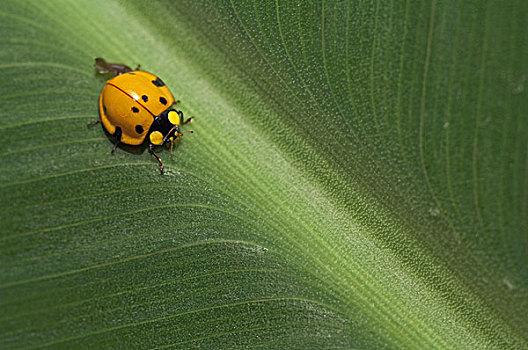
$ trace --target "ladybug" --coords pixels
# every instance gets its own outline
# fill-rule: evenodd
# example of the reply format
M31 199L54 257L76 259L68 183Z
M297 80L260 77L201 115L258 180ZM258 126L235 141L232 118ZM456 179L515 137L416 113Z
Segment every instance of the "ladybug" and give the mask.
M172 107L179 102L175 100L170 90L159 77L153 74L139 70L139 66L134 70L124 64L109 63L101 58L96 58L94 65L101 74L111 74L115 76L107 80L99 96L99 111L100 119L89 124L90 126L101 122L105 130L116 139L112 152L114 152L120 143L133 146L148 145L149 152L158 160L160 173L163 174L163 164L161 158L155 153L154 148L171 144L171 149L183 134L180 130L180 126L189 123L193 118L183 121L183 113Z

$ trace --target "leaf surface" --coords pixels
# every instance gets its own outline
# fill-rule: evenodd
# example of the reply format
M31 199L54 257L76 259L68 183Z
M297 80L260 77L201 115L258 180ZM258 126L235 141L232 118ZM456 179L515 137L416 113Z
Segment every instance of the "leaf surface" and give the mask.
M0 134L6 147L0 152L0 218L1 222L0 287L2 347L9 348L166 348L442 348L528 348L528 193L527 2L432 1L427 3L350 1L321 2L113 1L5 1L0 4ZM92 67L95 56L144 69L161 77L180 101L183 113L196 117L174 153L160 151L167 172L160 177L155 160L146 152L118 148L114 155L102 129L85 125L98 117L97 100L104 81Z

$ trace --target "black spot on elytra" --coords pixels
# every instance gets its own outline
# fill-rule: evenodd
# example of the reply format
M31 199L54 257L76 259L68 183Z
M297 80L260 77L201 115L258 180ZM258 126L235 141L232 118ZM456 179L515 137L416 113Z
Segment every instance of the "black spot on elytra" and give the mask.
M119 141L121 140L122 134L122 129L118 126L117 125L114 133L113 136Z
M165 85L163 81L158 77L157 79L152 81L153 84L158 87L161 87Z
M142 95L142 100L145 102L149 101L148 100L148 96L146 95Z
M136 124L135 129L138 134L142 134L144 130L142 126L141 125L137 125Z
M160 103L162 103L164 105L168 104L167 103L167 101L164 97L160 97L159 99Z
M132 111L135 113L138 113L139 111L140 110L136 107L132 107Z

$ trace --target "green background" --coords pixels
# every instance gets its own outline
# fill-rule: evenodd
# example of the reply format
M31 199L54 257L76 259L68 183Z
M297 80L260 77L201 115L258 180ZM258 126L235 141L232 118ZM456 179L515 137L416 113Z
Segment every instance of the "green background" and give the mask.
M274 1L5 1L0 3L0 136L4 146L0 151L0 338L2 348L238 348L442 348L528 348L528 97L528 3L524 1ZM86 128L86 124L98 117L97 100L104 81L92 68L95 56L141 68L161 76L181 103L183 113L196 117L172 157L167 150L160 152L167 170L162 177L148 151L138 155L119 149L111 156L111 144L100 127Z

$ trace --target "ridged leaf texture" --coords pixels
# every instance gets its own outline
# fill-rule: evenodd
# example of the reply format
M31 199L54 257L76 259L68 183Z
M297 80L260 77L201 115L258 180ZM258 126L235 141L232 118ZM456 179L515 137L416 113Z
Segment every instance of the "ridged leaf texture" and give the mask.
M23 1L7 0L0 3L0 181L0 304L1 348L22 348L164 348L521 349L528 349L528 41L528 2L524 1L205 1ZM142 68L161 77L176 96L185 115L196 117L174 152L160 150L167 172L160 176L156 161L145 151L115 150L100 125L90 128L85 125L98 118L97 99L105 80L92 68L95 57Z

